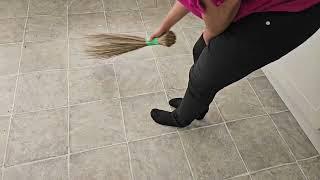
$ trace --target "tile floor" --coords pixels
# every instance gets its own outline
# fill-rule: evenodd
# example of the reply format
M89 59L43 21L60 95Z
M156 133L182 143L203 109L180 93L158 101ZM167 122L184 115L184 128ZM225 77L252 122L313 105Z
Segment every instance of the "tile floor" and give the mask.
M144 36L156 28L174 1L170 0L0 0L0 165L0 180L90 180L99 179L118 180L215 180L229 179L236 180L293 180L297 179L320 180L320 156L260 69L240 81L219 92L211 106L209 112L203 121L196 121L189 127L182 129L160 126L151 120L149 114L150 109L155 107L170 110L167 101L173 97L182 96L186 87L189 69L192 64L192 46L200 34L204 23L189 15L173 28L178 33L178 42L171 48L157 47L147 48L123 55L110 60L94 59L87 57L83 51L86 43L85 35L94 33L113 32L134 34Z

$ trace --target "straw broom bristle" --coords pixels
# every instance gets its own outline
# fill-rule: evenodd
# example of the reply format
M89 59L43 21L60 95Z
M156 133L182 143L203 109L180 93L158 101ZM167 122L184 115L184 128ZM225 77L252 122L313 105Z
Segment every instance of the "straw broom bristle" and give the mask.
M94 45L89 46L88 50L87 48L87 53L92 56L99 58L109 58L115 56L135 50L147 46L145 38L136 36L119 34L99 34L95 35L92 35L88 36L89 39ZM176 37L174 33L170 30L169 32L165 34L158 38L158 40L159 44L165 46L169 47L173 45L176 41Z
M174 43L175 45L176 39L176 34L175 36L174 32L170 31L167 33L166 33L160 37L159 38L159 44L161 44L161 45L169 47L173 45Z

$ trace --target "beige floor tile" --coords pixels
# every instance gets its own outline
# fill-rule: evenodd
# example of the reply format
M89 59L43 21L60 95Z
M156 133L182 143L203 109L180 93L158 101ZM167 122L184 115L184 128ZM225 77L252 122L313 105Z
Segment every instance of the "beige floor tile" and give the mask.
M176 130L176 128L164 126L162 126L153 121L150 115L151 108L157 108L165 110L169 110L169 106L167 105L166 98L164 93L156 93L154 94L150 94L127 98L122 99L122 103L125 123L127 132L128 140L135 140L152 136L160 135L166 133L172 132Z
M138 10L138 6L137 5L136 0L104 0L104 6L106 11L119 11L134 10Z
M62 16L66 16L67 14L67 4L68 0L30 0L29 9L29 16L43 15Z
M6 161L6 166L13 165L21 163L53 157L66 154L68 153L67 146L68 146L67 141L68 137L67 130L68 125L67 120L67 109L58 109L56 110L42 111L34 113L28 113L14 116L12 121L8 146Z
M69 14L77 14L88 13L103 12L103 5L101 0L69 0Z
M100 100L106 100L119 97L118 89L116 85L116 81L113 66L111 65L102 65L104 66L90 67L92 68L75 69L70 71L69 82L70 88L70 104L75 104L88 102Z
M75 106L70 107L70 140L71 152L79 151L91 148L94 148L108 145L123 142L125 142L125 137L123 123L120 106L120 100L109 100L105 101L102 101L86 104Z
M1 131L0 136L0 157L4 157L5 150L7 142L8 130L9 130L10 116L0 116L0 133ZM0 163L2 166L3 162L3 158L0 158Z
M13 18L11 19L0 19L0 43L7 43L18 42L22 42L24 29L25 23L26 18Z
M192 178L190 170L178 135L174 134L172 135L164 136L156 138L140 141L134 142L129 144L131 153L133 173L135 179L146 180L146 179L159 180L191 180Z
M290 155L289 150L285 144L282 140L271 120L268 116L262 116L254 118L243 120L227 123L227 124L234 139L242 156L248 167L249 171L254 171L273 166L280 165L286 163L293 162L294 160L292 156Z
M256 116L265 114L265 113L258 99L251 88L249 84L246 80L241 80L225 88L218 92L215 98L215 99L224 119L227 121L244 118Z
M304 180L304 177L301 171L297 165L296 164L292 164L292 165L283 166L259 172L252 175L252 179L255 180Z
M302 161L298 163L300 164L302 169L306 176L309 180L316 180L320 179L320 170L319 172L320 166L320 158L318 155L318 157Z
M69 18L69 37L72 38L84 38L88 35L96 34L101 33L105 33L107 32L106 21L104 15L104 13L91 13L89 14L84 14L70 15Z
M107 17L108 24L110 31L110 32L115 33L136 32L140 32L145 31L145 29L143 23L141 19L140 12L138 11L133 11L129 10L131 11L115 11L108 12L106 13Z
M158 59L159 69L166 89L183 89L187 88L189 77L189 73L190 69L193 64L193 60L191 55L185 55L183 56L173 56L164 58L160 58Z
M236 149L232 142L232 140L227 131L224 125L213 126L213 127L197 129L198 130L185 131L181 132L182 140L194 174L196 179L201 180L205 180L220 179L232 177L247 172Z
M67 36L67 18L66 16L62 17L46 16L36 16L28 18L28 21L26 29L26 34L25 41L30 42L38 41L59 40L66 40Z
M126 145L121 145L115 146L109 148L105 148L91 151L73 155L71 155L70 160L70 180L87 180L91 179L98 180L106 180L104 179L113 180L130 180L130 171L128 154Z
M1 63L0 70L0 76L5 75L14 74L18 73L19 62L20 60L21 45L19 42L18 44L2 45L0 45L0 65Z
M170 8L170 4L168 0L138 0L138 3L141 9L152 8Z
M20 17L24 17L27 15L28 1L29 0L1 0L0 3L0 18L5 18Z
M67 75L66 71L58 70L60 71L42 72L20 75L18 83L17 92L15 102L15 112L19 113L24 112L36 111L44 109L61 107L67 105L67 94L68 96L67 87Z
M136 95L144 93L158 92L158 91L162 90L162 86L159 74L155 63L153 59L148 61L130 62L125 62L123 61L115 64L115 68L117 75L118 83L119 81L120 93L121 97L133 96Z
M0 115L7 115L11 113L12 109L13 101L14 97L14 93L16 84L16 76L11 76L7 77L0 77L0 95L1 93L0 100Z
M302 129L301 128L296 120L290 112L284 112L280 113L271 115L271 117L274 121L280 132L283 137L288 144L295 157L298 159L302 159L311 157L317 155L318 153L317 151Z
M249 79L249 81L253 88L256 92L267 113L274 113L282 111L287 110L287 107L271 84L265 76L262 76L258 77Z
M196 16L191 13L187 14L185 17L184 16L182 20L178 22L182 28L191 27L198 27L203 29L205 28L205 24L203 20Z
M4 174L4 180L45 180L58 180L56 179L63 180L67 180L68 178L67 165L67 157L60 157L62 158L53 159L34 163L20 166L16 166L5 169Z
M199 27L193 27L191 28L182 28L182 30L184 33L189 44L189 46L193 48L193 47L202 34L203 28Z
M36 71L48 70L59 69L66 69L68 60L67 59L67 42L65 41L50 41L48 42L39 42L25 43L24 47L22 51L22 58L20 68L20 72L25 73Z

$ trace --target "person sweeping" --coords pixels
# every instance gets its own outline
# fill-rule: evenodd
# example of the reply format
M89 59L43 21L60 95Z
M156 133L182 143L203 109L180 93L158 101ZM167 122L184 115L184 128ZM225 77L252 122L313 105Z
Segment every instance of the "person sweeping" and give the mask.
M205 23L205 27L202 34L193 47L193 53L194 63L190 69L188 86L183 98L175 98L170 100L169 104L177 109L172 112L170 112L152 108L151 115L154 121L163 125L178 127L186 127L195 119L199 120L203 119L209 109L209 105L213 100L217 92L227 86L241 79L250 73L282 57L300 45L315 33L320 28L320 0L179 0L174 5L158 29L151 35L151 39L161 37L166 32L189 12L203 19Z

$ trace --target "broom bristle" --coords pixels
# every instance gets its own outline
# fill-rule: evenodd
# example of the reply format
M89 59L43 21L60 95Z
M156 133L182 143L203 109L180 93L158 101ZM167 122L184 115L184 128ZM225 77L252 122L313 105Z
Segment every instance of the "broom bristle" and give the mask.
M89 48L86 50L88 54L97 58L109 58L129 52L143 47L147 46L145 38L130 35L118 34L99 34L95 35L89 35L88 37L90 41L91 41L93 45L89 45ZM169 47L176 42L176 38L175 34L171 31L170 31L159 38L159 44Z
M169 47L173 45L174 43L175 45L176 39L176 34L175 36L174 32L170 31L169 32L165 34L160 37L159 38L159 44L161 44L161 45Z

